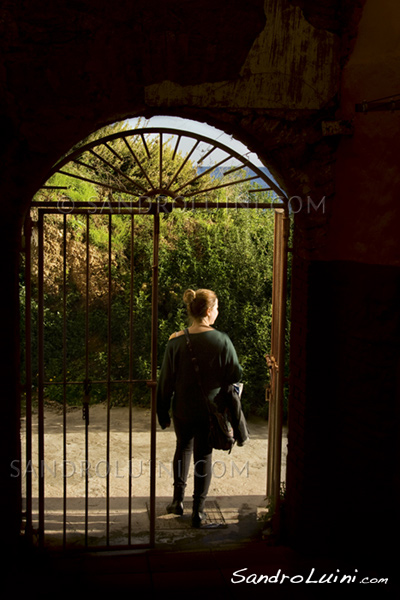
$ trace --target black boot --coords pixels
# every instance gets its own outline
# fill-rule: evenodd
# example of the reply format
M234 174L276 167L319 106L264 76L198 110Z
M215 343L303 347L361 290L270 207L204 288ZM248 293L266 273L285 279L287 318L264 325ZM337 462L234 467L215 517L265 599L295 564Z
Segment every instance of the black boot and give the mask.
M202 524L206 520L207 516L204 510L204 500L200 500L200 501L195 499L193 502L192 517L192 528L200 528Z
M184 511L183 506L183 502L184 492L182 489L178 488L174 490L174 494L172 502L168 505L167 506L167 513L182 516Z
M181 502L177 500L173 500L168 506L167 504L167 513L182 516L183 514L183 502Z

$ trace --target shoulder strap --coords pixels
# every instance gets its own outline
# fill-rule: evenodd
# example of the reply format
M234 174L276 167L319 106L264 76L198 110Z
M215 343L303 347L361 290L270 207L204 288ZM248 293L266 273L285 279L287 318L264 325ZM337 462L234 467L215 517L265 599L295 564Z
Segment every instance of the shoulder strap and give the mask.
M184 333L185 333L187 346L191 355L191 359L196 376L198 384L202 393L203 399L206 405L208 411L210 411L210 407L208 398L204 391L201 380L199 366L196 358L193 352L193 348L190 339L189 333L187 328L185 328Z

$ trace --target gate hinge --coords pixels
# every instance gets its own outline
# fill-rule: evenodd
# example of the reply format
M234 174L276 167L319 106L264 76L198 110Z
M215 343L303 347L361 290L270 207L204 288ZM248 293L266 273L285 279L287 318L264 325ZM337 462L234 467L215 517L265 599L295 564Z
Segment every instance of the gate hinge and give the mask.
M274 368L275 368L277 372L279 370L279 366L277 362L276 361L275 357L272 356L268 354L266 354L265 357L268 368L272 370Z

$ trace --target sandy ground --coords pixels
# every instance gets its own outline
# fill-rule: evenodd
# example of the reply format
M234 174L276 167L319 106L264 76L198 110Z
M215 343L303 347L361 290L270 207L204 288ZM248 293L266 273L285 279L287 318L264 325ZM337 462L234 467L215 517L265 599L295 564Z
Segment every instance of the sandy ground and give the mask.
M87 451L85 441L86 424L82 417L82 409L69 409L66 416L65 456L62 409L55 407L46 407L44 421L45 443L44 447L45 537L48 544L61 544L64 518L68 544L79 546L86 540L89 545L117 544L146 544L149 538L150 478L150 410L134 408L132 418L132 458L129 464L129 412L127 408L112 408L110 412L110 432L107 440L107 408L101 404L90 408ZM185 513L183 517L166 515L165 507L172 495L172 461L175 444L174 428L162 431L157 424L156 437L155 482L156 490L156 539L159 544L176 542L187 543L196 537L197 543L210 543L209 534L218 544L256 535L266 511L267 422L262 419L249 419L249 427L251 438L243 448L235 446L230 454L222 451L213 451L213 475L207 503L210 531L196 532L190 529L190 514L193 485L192 468L189 475L185 501ZM33 462L22 467L21 476L28 469L32 474L32 490L34 526L37 522L37 499L39 495L39 464L37 452L37 415L33 414ZM282 443L282 477L284 481L286 457L286 435L284 431ZM87 485L87 505L84 504ZM129 495L132 500L129 508Z

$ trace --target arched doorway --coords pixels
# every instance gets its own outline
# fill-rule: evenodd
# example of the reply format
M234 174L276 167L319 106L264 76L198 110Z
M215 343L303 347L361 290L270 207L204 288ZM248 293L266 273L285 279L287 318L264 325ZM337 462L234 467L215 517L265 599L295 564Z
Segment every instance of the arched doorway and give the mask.
M158 282L160 221L174 210L254 209L275 211L274 263L273 274L271 350L266 362L271 372L266 493L277 516L280 496L282 418L287 249L288 243L288 201L268 172L231 147L199 133L168 127L125 128L110 133L104 132L77 146L54 166L41 190L41 196L32 202L32 212L25 225L26 287L26 468L26 521L29 534L37 533L40 544L45 544L48 524L57 521L55 538L67 548L71 531L79 533L71 543L89 547L92 527L104 528L103 547L154 547L156 535L156 490L157 464L155 390L157 378ZM116 373L112 350L114 308L111 301L116 258L111 243L111 233L117 219L123 219L130 242L129 296L126 333L126 369ZM59 219L58 235L62 237L59 266L62 315L58 351L62 353L62 371L54 378L45 361L46 346L53 335L45 330L45 318L49 309L46 298L46 247L52 244L51 233L45 233L48 219ZM139 232L151 222L151 264L147 265L151 290L145 310L148 326L144 335L138 329L134 317L134 306L140 293L135 287L136 240ZM56 476L59 465L51 463L45 409L46 394L49 389L58 390L62 408L62 427L57 439L62 439L62 493L54 498L47 491L48 480ZM72 216L79 216L84 244L80 249L81 282L85 303L82 320L75 322L68 306L72 291L68 286L68 273L73 259L68 250L68 228ZM91 270L101 268L102 256L105 263L104 294L107 306L106 345L93 351L91 325ZM113 444L111 432L111 413L112 397L118 387L123 388L128 400L128 422L118 425L127 431L125 473L120 475L121 464L113 463ZM148 421L141 426L149 436L145 457L137 449L138 432L133 399L137 389L144 386L151 397ZM92 428L99 425L93 417L91 398L94 393L104 394L105 404L102 425L104 432L102 457L93 465ZM36 239L37 313L37 376L33 377L32 357L29 351L32 344L32 239ZM76 450L70 440L68 423L70 419L69 394L76 392L80 399L82 443ZM93 257L90 246L92 219L102 222L106 252L101 256ZM67 336L73 335L71 325L82 339L83 361L72 373ZM239 187L250 182L257 182L246 198L220 199L217 192ZM120 535L120 543L110 543L110 531L117 512L123 513L125 533ZM147 486L144 496L135 497L135 479L143 474L143 462L148 463ZM134 349L139 336L147 355L147 371L137 365ZM32 445L33 429L32 389L37 392L37 455ZM120 496L114 497L111 487L111 467L117 479L126 476L127 484ZM92 503L91 491L93 473L102 480L101 502ZM70 480L79 469L80 487L71 492ZM86 185L70 193L68 181ZM148 520L148 530L142 531L140 523L144 513ZM113 513L111 500L122 503ZM133 455L144 458L132 466ZM37 495L32 493L33 484L37 486Z

